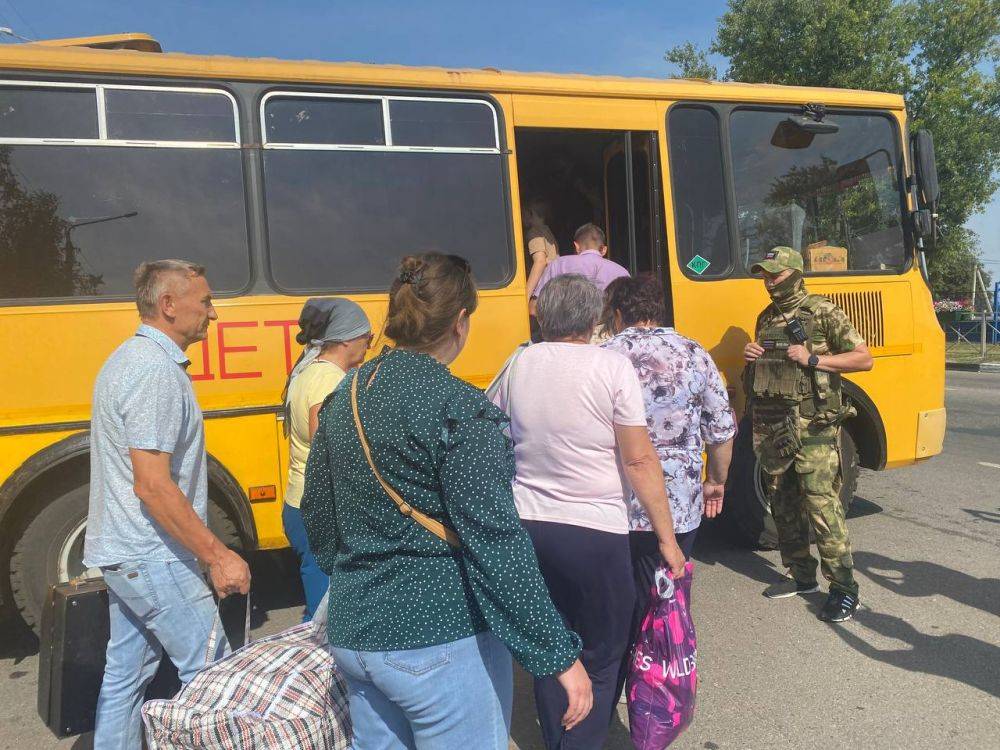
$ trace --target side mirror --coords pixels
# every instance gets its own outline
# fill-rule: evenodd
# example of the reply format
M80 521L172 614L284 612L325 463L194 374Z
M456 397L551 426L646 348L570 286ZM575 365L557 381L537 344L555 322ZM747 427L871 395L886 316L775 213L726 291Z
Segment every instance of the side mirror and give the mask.
M933 138L930 132L926 130L919 130L911 138L911 144L913 156L913 164L920 207L934 209L940 197L935 158Z
M936 223L934 216L929 209L917 209L911 213L914 231L921 237L932 237L935 231Z
M917 196L917 209L912 214L914 229L919 236L933 239L936 235L937 225L937 205L940 195L932 134L926 130L920 130L911 135L911 148L913 159L913 167Z

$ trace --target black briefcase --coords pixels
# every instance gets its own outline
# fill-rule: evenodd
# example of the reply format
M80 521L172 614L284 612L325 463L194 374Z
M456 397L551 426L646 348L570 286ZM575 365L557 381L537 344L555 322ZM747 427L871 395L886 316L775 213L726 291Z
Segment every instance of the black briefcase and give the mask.
M99 578L61 584L50 588L42 615L41 624L38 693L38 711L43 721L58 738L93 731L97 701L104 673L106 650L110 635L107 586ZM146 698L165 698L174 696L181 686L176 669L165 655L156 676L147 691Z

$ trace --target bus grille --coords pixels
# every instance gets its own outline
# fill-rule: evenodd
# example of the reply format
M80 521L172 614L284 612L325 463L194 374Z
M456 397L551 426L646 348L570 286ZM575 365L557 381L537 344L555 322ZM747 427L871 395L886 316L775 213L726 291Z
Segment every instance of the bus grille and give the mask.
M869 347L880 347L884 345L884 323L882 297L880 290L861 292L829 293L829 298L843 310L862 336Z

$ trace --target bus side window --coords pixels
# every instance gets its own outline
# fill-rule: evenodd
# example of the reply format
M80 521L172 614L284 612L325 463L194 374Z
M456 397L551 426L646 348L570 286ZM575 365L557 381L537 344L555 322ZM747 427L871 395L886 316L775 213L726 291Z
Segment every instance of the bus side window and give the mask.
M97 100L93 89L79 89L64 87L2 86L0 90L0 138L61 139L96 139L99 133Z
M486 288L504 286L513 274L513 248L506 202L505 159L500 150L496 112L487 100L440 100L377 95L277 92L264 96L262 117L265 126L264 179L271 281L278 290L291 293L335 291L384 291L388 286L402 254L431 251L461 255L469 260L478 283Z
M0 209L0 299L36 302L72 298L125 298L133 296L132 271L142 260L176 256L182 248L184 257L208 267L213 288L220 293L237 293L249 285L250 271L243 165L234 100L223 91L106 84L71 85L34 83L0 85L0 183L5 197Z
M120 140L209 142L230 143L237 140L232 102L226 96L198 92L140 89L123 89L107 88L104 93L108 138Z
M727 275L732 266L732 257L723 168L723 156L718 118L712 111L703 107L679 105L670 109L667 116L669 139L669 156L676 229L676 251L679 264L686 274L695 278L717 278Z

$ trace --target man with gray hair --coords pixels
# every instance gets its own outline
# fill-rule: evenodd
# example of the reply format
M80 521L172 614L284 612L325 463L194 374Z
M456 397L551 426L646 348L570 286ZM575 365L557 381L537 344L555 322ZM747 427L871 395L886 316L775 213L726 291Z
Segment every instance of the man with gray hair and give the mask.
M206 662L228 653L229 648L212 594L199 565L206 567L212 586L220 597L249 591L250 575L248 564L207 529L207 463L202 415L186 370L190 362L183 351L206 336L209 323L217 318L203 267L180 259L142 263L135 272L136 302L142 322L135 335L118 347L105 362L95 382L92 408L90 502L83 564L100 568L108 587L111 634L96 719L94 749L141 747L141 708L143 697L165 650L186 684Z

